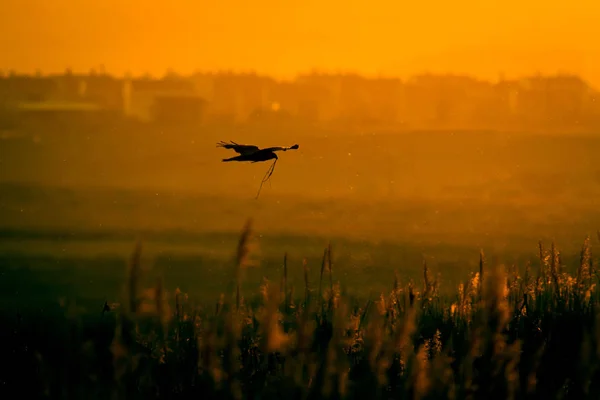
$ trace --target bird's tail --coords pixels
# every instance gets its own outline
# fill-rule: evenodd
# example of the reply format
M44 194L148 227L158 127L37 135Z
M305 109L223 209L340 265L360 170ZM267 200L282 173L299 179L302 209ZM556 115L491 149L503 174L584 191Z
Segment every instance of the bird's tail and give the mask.
M234 156L236 157L225 158L227 159L222 159L222 162L237 161L239 157L240 156Z

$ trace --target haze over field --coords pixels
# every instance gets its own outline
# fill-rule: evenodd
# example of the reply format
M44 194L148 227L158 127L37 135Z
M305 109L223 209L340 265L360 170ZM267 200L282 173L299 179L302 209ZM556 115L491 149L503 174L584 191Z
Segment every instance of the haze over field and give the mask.
M31 193L8 185L3 193L3 225L7 227L69 227L70 222L83 229L170 229L235 231L247 216L255 216L267 232L288 232L351 236L374 240L410 238L430 241L465 242L482 235L504 241L503 235L528 235L567 238L574 229L593 232L598 221L597 207L600 190L600 166L595 161L600 139L592 137L547 137L493 133L431 133L348 136L300 135L300 150L282 153L270 184L266 184L258 201L254 198L261 179L267 168L266 164L222 164L221 158L229 156L229 151L215 147L218 135L202 131L189 135L173 135L167 139L168 132L40 133L35 142L29 136L5 141L0 179L4 183L42 185ZM264 137L251 143L273 143ZM64 191L51 190L55 185Z

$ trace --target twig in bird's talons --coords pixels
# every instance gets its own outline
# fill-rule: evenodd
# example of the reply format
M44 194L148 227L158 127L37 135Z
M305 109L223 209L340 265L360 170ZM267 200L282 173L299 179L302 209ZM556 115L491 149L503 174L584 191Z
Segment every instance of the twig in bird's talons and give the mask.
M256 198L258 198L262 189L263 184L267 181L271 184L269 180L274 170L278 157L274 152L281 151L296 150L300 147L297 143L290 147L282 147L280 146L264 148L262 149L254 145L248 145L238 144L232 141L229 143L222 142L217 143L217 147L222 147L226 149L232 149L240 155L221 160L224 162L261 162L274 159L273 163L267 172L260 185Z
M271 176L274 171L276 163L277 163L277 159L275 159L275 160L271 166L270 166L262 180L257 194L256 197L257 200L259 196L263 185L263 184L270 179Z

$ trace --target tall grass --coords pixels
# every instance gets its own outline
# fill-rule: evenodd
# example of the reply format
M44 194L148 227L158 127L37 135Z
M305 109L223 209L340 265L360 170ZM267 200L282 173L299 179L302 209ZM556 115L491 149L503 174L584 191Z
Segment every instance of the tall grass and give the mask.
M482 251L478 270L466 278L452 297L440 297L438 279L432 279L427 264L423 263L423 283L402 282L396 273L389 292L363 302L346 296L336 280L331 245L324 251L318 282L309 282L309 265L304 261L304 288L297 292L288 280L287 253L283 260L283 273L279 284L265 280L258 294L246 297L241 290L245 269L251 266L252 226L250 220L243 230L232 267L232 284L211 309L194 306L182 292L167 293L160 279L153 288L141 288L141 247L137 245L129 265L123 306L105 306L105 311L84 321L79 317L68 315L53 320L54 328L17 324L13 338L21 349L7 359L23 363L4 380L7 386L21 385L21 393L53 398L169 399L184 398L255 399L480 399L582 399L600 399L600 325L598 280L589 237L583 243L579 267L573 276L564 270L558 246L538 244L539 261L528 265L522 275L517 268L488 264Z

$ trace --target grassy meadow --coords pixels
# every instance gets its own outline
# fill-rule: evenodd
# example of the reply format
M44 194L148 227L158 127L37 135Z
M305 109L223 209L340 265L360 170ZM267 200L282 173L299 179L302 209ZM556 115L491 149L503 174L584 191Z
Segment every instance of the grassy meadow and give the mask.
M491 133L342 134L323 131L297 137L293 131L282 134L275 144L301 144L298 152L285 152L258 200L253 199L267 165L224 165L219 161L229 154L213 145L218 139L261 144L273 144L272 134L222 129L172 135L156 129L148 132L34 132L0 139L0 298L2 329L0 391L39 398L253 398L342 399L358 398L596 398L600 395L598 306L596 233L600 225L600 166L597 162L600 138L588 136L545 136Z
M375 296L362 297L348 292L340 282L331 246L326 247L315 280L306 259L302 261L302 283L291 281L287 252L284 256L279 279L264 279L259 288L248 289L245 279L255 265L251 257L254 239L250 219L243 230L230 264L223 267L227 277L215 304L198 302L178 288L170 292L162 279L148 280L143 266L142 245L136 244L121 283L120 303L106 301L101 309L85 310L69 295L36 310L10 305L1 316L7 339L3 341L4 389L19 390L19 395L43 398L190 398L200 396L231 399L260 398L338 399L379 398L509 398L596 398L600 393L600 324L597 260L592 257L590 237L583 242L578 266L570 272L554 242L549 248L539 242L537 263L526 263L524 270L487 262L483 252L479 254L478 269L467 274L454 291L441 292L438 278L433 277L425 261L421 267L421 279L403 281L398 273L390 277L390 289ZM22 269L20 279L31 286L38 276ZM102 263L89 263L92 268L102 267Z

